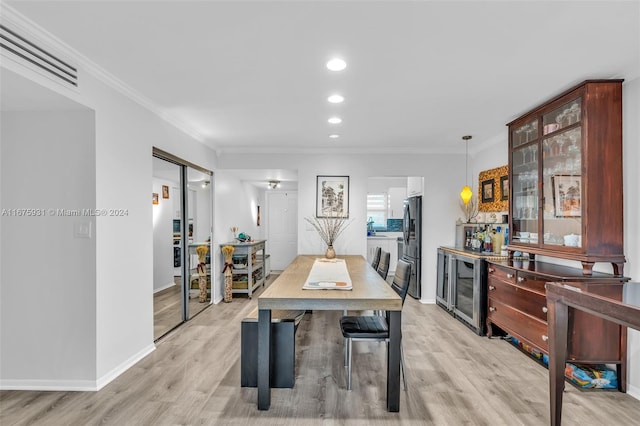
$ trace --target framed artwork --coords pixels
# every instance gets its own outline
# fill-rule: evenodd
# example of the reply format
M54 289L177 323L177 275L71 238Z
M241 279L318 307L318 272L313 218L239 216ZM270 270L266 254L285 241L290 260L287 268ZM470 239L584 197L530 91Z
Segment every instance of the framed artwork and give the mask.
M509 199L509 181L508 176L501 176L500 179L500 184L501 196L500 200L504 201Z
M581 217L581 175L556 175L552 177L555 217Z
M323 176L317 175L317 182L316 205L316 217L340 217L349 218L349 176Z
M152 202L154 205L158 205L159 203L159 194L157 193L152 193Z
M168 199L169 197L169 187L167 185L163 185L162 188L162 195L163 199Z
M503 212L509 209L508 205L509 191L508 165L504 165L499 167L487 170L481 171L478 176L478 187L477 191L478 209L479 212Z
M256 222L258 227L261 225L261 218L260 211L260 207L258 204L257 209L257 218Z
M482 187L481 185L482 193L482 202L484 203L493 202L494 200L494 181L495 180L492 179L488 180L482 181Z

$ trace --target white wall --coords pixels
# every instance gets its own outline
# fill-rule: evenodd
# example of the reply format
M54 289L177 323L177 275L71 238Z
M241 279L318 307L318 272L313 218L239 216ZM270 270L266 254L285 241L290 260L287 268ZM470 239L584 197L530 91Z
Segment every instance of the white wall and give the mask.
M1 209L42 209L42 216L12 216L3 214L0 222L2 230L2 260L0 294L0 369L2 386L8 387L41 383L57 387L90 388L95 381L96 369L96 261L95 218L88 216L66 216L56 209L73 210L95 208L95 124L93 111L2 112L1 117ZM92 238L76 238L74 232L79 224L88 227Z
M366 196L369 177L381 176L382 172L390 176L424 176L425 186L423 202L424 210L423 258L422 262L423 278L422 301L433 304L435 297L437 249L440 245L453 245L455 238L455 218L461 215L458 204L459 192L464 180L464 155L437 155L431 154L409 155L376 155L325 154L303 155L294 154L220 155L220 164L229 169L254 169L277 168L292 169L298 167L298 254L322 254L326 248L313 230L307 224L303 218L314 216L316 200L316 175L350 175L349 196L350 224L334 246L338 254L358 254L366 256ZM216 215L223 210L219 204Z
M367 187L367 192L374 192L378 193L383 192L388 192L389 188L394 187L400 187L407 188L407 177L384 177L385 171L380 171L380 175L368 180Z

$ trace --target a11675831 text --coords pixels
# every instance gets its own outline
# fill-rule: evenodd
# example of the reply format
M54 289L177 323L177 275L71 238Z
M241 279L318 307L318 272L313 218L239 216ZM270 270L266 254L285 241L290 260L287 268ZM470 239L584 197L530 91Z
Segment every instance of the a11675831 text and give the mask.
M2 209L1 214L2 217L102 217L121 217L128 216L129 212L128 209L106 209L88 208L76 209L54 208L10 208L8 209Z

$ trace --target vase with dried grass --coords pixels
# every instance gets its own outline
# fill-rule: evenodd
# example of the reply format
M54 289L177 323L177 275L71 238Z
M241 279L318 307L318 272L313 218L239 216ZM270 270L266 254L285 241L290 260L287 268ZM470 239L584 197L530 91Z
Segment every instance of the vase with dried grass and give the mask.
M228 246L228 245L221 248L222 253L225 259L225 264L222 272L223 272L225 278L224 293L224 302L232 302L232 289L233 271L232 256L235 250L234 246Z
M337 216L317 217L306 217L305 219L317 232L319 236L326 245L327 247L325 254L326 258L331 259L335 258L336 254L333 246L338 237L343 233L350 223L347 218L341 215L335 215Z
M478 207L477 203L473 198L467 203L460 202L460 206L465 216L466 223L471 223L478 215Z
M199 263L196 270L198 274L199 278L199 303L206 303L207 299L207 277L206 256L209 250L209 246L203 245L196 247L196 253L199 259Z

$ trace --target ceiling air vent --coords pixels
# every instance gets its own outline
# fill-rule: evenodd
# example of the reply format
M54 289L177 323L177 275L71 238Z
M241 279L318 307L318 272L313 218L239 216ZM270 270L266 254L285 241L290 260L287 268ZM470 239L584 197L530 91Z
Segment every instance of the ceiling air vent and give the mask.
M1 49L27 61L56 79L60 80L66 84L70 84L77 88L77 69L66 63L60 59L1 24L0 25L0 45Z

